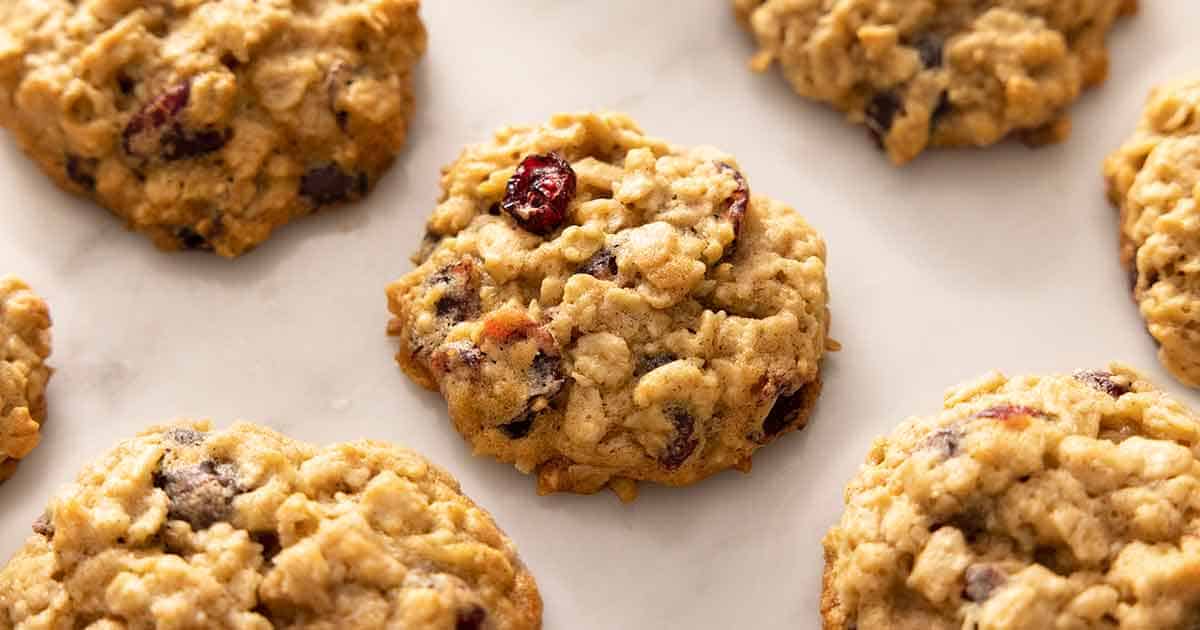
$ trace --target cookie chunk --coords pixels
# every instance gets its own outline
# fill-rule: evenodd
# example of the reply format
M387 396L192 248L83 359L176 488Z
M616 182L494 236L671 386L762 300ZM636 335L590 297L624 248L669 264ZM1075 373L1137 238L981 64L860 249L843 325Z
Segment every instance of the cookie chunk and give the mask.
M383 173L403 143L412 106L411 70L427 44L416 0L184 0L137 2L126 0L7 0L0 4L0 120L34 161L63 188L93 198L165 249L205 249L233 258L265 240L275 228L325 206L363 197Z
M1120 260L1131 272L1134 298L1154 339L1160 344L1159 359L1179 380L1193 387L1200 387L1200 274L1200 234L1194 226L1200 218L1196 203L1200 202L1200 162L1200 80L1192 79L1167 84L1154 91L1134 135L1108 158L1104 165L1109 197L1120 210Z
M1106 35L1118 16L1136 12L1137 0L1087 0L1080 2L986 0L973 2L937 0L733 0L738 15L755 36L760 48L751 66L761 72L778 62L786 78L800 95L829 104L848 114L850 121L865 125L896 165L908 162L929 146L986 146L1014 134L1033 145L1064 140L1071 128L1066 111L1083 89L1103 82L1107 75Z
M122 444L82 471L75 483L51 501L27 542L0 573L0 628L336 628L359 629L520 630L541 628L541 602L534 580L522 564L512 544L487 513L462 494L456 480L412 451L380 442L362 441L318 448L244 422L216 432L205 423L189 423L153 429Z
M780 202L750 193L750 183L731 156L713 148L682 148L645 135L625 115L605 114L557 115L544 125L500 128L491 142L467 148L443 173L443 196L428 222L425 242L415 259L419 266L388 288L392 333L399 338L398 362L415 381L444 394L453 423L480 454L490 455L536 475L539 492L594 492L608 486L628 501L635 496L635 479L683 486L730 467L748 469L754 450L805 424L822 385L819 370L829 323L823 241L798 213Z
M50 353L50 332L51 320L46 303L31 291L25 283L13 277L0 277L0 483L12 476L20 460L35 448L39 442L41 425L45 419L46 406L44 394L52 370L44 363Z
M1104 370L1079 371L1072 375L1005 377L997 372L948 391L940 414L910 419L872 447L865 464L845 490L845 514L824 540L826 560L822 610L826 630L919 628L931 630L1097 629L1184 630L1200 622L1200 536L1200 418L1125 366L1115 364Z

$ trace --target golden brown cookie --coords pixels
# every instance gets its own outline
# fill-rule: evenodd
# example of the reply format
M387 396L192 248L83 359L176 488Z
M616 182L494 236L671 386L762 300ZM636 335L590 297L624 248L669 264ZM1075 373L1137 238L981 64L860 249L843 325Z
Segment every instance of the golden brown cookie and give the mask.
M846 488L844 516L825 538L826 571L821 611L826 630L963 630L1029 630L1049 628L1132 630L1187 630L1200 621L1200 428L1200 418L1125 366L1114 364L1106 370L1081 371L1071 375L1005 377L997 372L947 391L942 412L905 421L888 437L876 441L863 467Z
M793 208L752 192L734 157L711 147L680 148L646 135L623 114L559 114L543 125L504 127L491 142L469 147L443 172L443 196L427 225L428 235L416 259L419 266L388 288L392 333L400 339L399 363L416 382L442 392L455 426L476 450L536 475L539 492L594 492L607 487L632 500L638 480L684 486L731 467L748 469L753 452L784 434L804 426L821 387L820 363L827 346L828 317L824 242Z
M318 448L244 422L216 432L206 423L186 423L153 429L121 444L80 473L75 483L53 499L24 546L0 573L0 628L217 628L240 629L303 628L473 630L534 630L541 627L541 602L537 587L512 544L487 513L462 494L455 479L414 452L382 442L361 441Z
M0 277L0 483L13 475L20 460L38 445L40 438L40 429L46 414L45 390L52 371L45 363L51 351L50 342L51 317L46 303L31 291L26 284L12 276Z
M139 2L128 0L6 0L0 4L0 124L8 128L28 155L63 188L93 198L165 249L205 249L232 258L265 241L275 228L327 205L362 198L384 172L403 143L412 106L412 68L426 47L426 35L418 14L418 0L178 0Z
M829 104L846 113L851 122L865 125L895 164L904 164L930 146L986 146L1016 134L1032 145L1061 141L1071 131L1067 110L1085 88L1104 82L1109 67L1105 36L1119 16L1136 12L1137 0L989 0L970 2L955 0L733 0L739 19L754 33L760 48L751 66L763 72L776 62L799 95Z
M1160 345L1158 356L1171 373L1187 385L1200 386L1200 236L1198 202L1200 198L1200 86L1200 80L1189 79L1166 84L1153 91L1134 135L1107 159L1104 166L1110 200L1120 209L1121 260L1133 276L1133 294L1151 335Z

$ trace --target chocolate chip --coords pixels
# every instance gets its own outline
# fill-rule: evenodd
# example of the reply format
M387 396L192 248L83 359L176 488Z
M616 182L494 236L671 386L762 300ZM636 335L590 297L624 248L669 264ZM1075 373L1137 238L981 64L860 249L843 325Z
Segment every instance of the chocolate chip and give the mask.
M1074 373L1073 377L1077 380L1095 389L1106 393L1114 398L1118 398L1131 391L1128 386L1118 383L1113 380L1114 375L1106 371L1096 370L1082 370Z
M943 49L944 43L940 36L932 34L926 34L917 41L915 45L923 65L927 68L933 68L940 67L943 63Z
M928 435L922 443L921 448L935 452L941 457L945 459L951 458L957 456L960 452L960 446L963 435L962 430L956 427L943 427Z
M205 434L191 429L179 427L171 429L164 434L167 438L177 444L189 446L199 444L205 440Z
M614 253L611 249L605 247L600 249L594 254L577 269L577 273L590 275L603 280L609 280L616 277L619 271L616 257Z
M206 237L188 226L179 226L174 231L174 236L179 242L181 247L185 249L198 250L203 250L212 249Z
M637 375L643 375L679 359L675 354L669 353L658 353L639 357L637 365Z
M262 556L266 562L270 562L282 549L280 540L277 534L272 531L257 531L249 533L251 540L262 547Z
M168 516L173 519L186 521L197 531L204 529L216 522L227 520L231 512L233 499L239 492L234 465L227 463L219 463L209 460L199 464L160 471L155 475L154 485L165 492L169 500Z
M802 419L802 414L809 408L806 404L811 383L800 387L790 394L782 394L778 396L764 420L762 425L762 429L764 438L772 438Z
M557 393L565 383L565 376L562 371L561 364L561 357L540 350L534 357L529 370L530 386L530 397L550 397Z
M445 290L435 303L435 311L438 317L456 323L473 319L479 316L481 311L480 298L480 277L472 258L464 258L440 269L429 277L427 284L434 286L446 286Z
M896 115L902 111L903 105L899 97L896 93L890 91L876 94L865 108L866 125L879 145L884 146L884 139L890 131Z
M362 187L358 178L342 170L339 165L331 163L310 169L300 178L299 191L300 195L306 197L313 206L317 207L328 204L351 200Z
M482 628L487 616L486 612L480 605L473 605L457 612L455 630L479 630Z
M694 438L695 426L695 419L684 409L680 407L670 407L665 412L674 427L674 436L667 445L660 459L663 466L670 470L678 469L695 450L698 445L698 440Z
M88 159L72 154L67 154L65 167L68 178L86 190L94 192L96 183L94 172L97 162L95 159Z
M55 529L49 514L44 512L32 523L32 530L37 534L42 536L47 539L53 538L55 531Z
M518 419L505 424L499 425L499 430L509 438L515 440L524 438L531 432L536 415L533 411L528 411L523 414Z
M1004 573L992 565L984 564L975 564L967 567L964 574L965 586L963 596L967 600L978 603L989 599L993 593L1005 583L1007 579Z

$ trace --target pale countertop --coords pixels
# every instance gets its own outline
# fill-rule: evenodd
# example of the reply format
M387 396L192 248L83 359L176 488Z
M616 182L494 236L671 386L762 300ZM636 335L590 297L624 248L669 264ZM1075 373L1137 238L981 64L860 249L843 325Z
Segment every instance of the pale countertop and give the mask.
M860 128L842 124L839 115L794 96L778 74L753 75L745 67L754 48L724 0L505 0L429 0L422 11L430 30L430 51L418 71L418 108L409 145L369 200L294 223L250 255L232 262L201 253L163 254L103 210L60 192L26 161L8 138L0 142L0 272L18 273L49 301L54 319L54 367L43 443L0 490L0 558L17 550L48 496L88 460L149 424L181 416L255 420L314 443L371 438L404 442L450 470L515 540L541 585L548 629L750 628L768 630L817 628L822 535L840 514L842 488L875 438L909 415L936 412L945 388L995 368L1014 373L1073 370L1117 359L1133 364L1195 407L1200 398L1164 373L1128 292L1128 275L1117 263L1116 215L1104 198L1100 161L1130 133L1149 86L1197 68L1200 2L1153 1L1112 35L1112 77L1074 107L1075 134L1063 145L1033 152L1014 142L991 150L930 153L901 171L890 166ZM825 363L825 391L809 428L759 452L752 475L728 472L686 489L646 487L637 503L624 507L611 495L537 497L532 479L492 460L475 458L447 420L441 399L408 382L394 363L383 287L406 271L436 197L439 168L501 124L544 120L551 112L591 108L626 110L650 133L680 144L714 144L737 156L753 190L795 205L828 240L834 335L845 347Z

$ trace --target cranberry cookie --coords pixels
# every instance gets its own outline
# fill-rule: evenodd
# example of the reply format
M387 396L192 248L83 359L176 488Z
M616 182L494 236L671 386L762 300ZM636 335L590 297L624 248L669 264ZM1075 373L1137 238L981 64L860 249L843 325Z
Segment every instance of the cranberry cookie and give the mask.
M205 249L232 258L265 240L275 228L324 206L362 197L383 173L403 143L412 106L411 70L427 44L415 0L176 0L6 0L0 4L0 124L8 128L29 156L64 189L94 198L166 249Z
M826 630L964 630L1066 629L1183 630L1196 627L1200 613L1200 418L1125 366L1113 365L1106 371L1083 371L1070 375L1006 377L996 373L948 391L940 414L907 420L891 436L876 441L865 464L846 490L844 516L825 538L826 569L822 609Z
M1168 83L1153 92L1135 134L1106 160L1104 167L1110 200L1120 209L1121 261L1133 273L1133 294L1150 333L1160 345L1159 359L1181 382L1200 388L1200 271L1200 234L1195 226L1200 219L1200 112L1200 79Z
M19 280L11 277L0 277L0 483L12 476L20 460L39 444L40 428L45 419L46 404L44 394L52 370L44 363L50 352L50 332L51 320L46 303Z
M413 270L388 288L391 333L399 338L398 362L416 382L442 392L455 425L476 450L536 474L539 492L595 492L607 486L628 501L636 495L635 479L683 486L730 467L749 469L751 453L785 433L804 426L822 385L819 370L829 323L823 241L796 211L767 197L751 195L749 183L731 156L713 148L682 148L648 136L623 114L557 115L544 125L504 127L490 142L468 148L443 172L443 196L427 225L427 236Z
M52 500L23 547L0 573L0 628L344 628L348 629L529 630L541 628L541 602L535 582L489 514L462 494L454 478L411 451L380 442L361 441L318 448L244 422L223 431L211 431L206 422L156 428L122 444L82 471L74 484Z
M1118 16L1136 12L1137 0L983 0L733 0L737 13L758 40L760 49L751 66L762 72L776 62L799 95L827 103L846 113L852 122L865 124L895 164L908 162L929 146L986 146L1015 133L1033 145L1063 140L1071 130L1066 111L1083 89L1103 82L1107 75L1106 35Z

